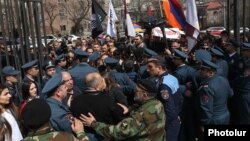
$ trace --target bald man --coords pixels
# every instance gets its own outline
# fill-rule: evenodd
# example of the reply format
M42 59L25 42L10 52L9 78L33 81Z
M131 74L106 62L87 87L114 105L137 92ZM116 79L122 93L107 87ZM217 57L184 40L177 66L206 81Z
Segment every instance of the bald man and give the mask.
M93 72L95 73L90 73L85 77L85 81L87 88L83 93L85 93L84 94L76 96L71 103L71 107L70 108L74 116L79 117L81 113L82 114L86 115L90 112L94 115L97 121L101 121L108 124L115 124L119 122L123 117L123 110L115 103L114 102L109 95L104 92L105 87L106 89L106 84L104 79L99 73ZM95 139L102 139L96 134L94 130L90 128L86 128L86 132L89 138L93 137L93 138L89 140Z

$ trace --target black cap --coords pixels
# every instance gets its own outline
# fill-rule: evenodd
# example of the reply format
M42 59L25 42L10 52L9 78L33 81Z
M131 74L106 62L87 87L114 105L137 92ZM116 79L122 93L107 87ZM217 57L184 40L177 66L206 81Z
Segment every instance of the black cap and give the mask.
M173 58L177 58L184 59L188 58L188 55L181 51L177 49L174 49L174 54Z
M157 56L158 54L154 51L145 47L144 49L143 47L143 55L147 56L148 57Z
M51 60L47 61L46 61L45 65L44 63L43 69L46 70L50 68L55 67L55 65L53 61Z
M244 43L243 42L242 47L241 49L246 50L250 50L250 43Z
M212 58L212 57L209 51L203 49L199 49L195 51L195 57L197 61L201 62L203 60L211 60Z
M201 66L202 68L215 69L215 70L219 67L217 65L212 62L208 60L202 60L202 65Z
M30 129L36 130L43 126L44 124L48 123L51 116L51 110L49 106L45 100L43 99L33 99L27 103L22 111L21 116L23 120L24 126Z
M58 73L54 75L53 74L52 78L49 79L46 83L42 90L42 93L45 94L52 91L53 90L62 84L63 84L62 75L61 73Z
M158 92L158 90L155 83L150 80L146 79L141 79L137 81L137 86L140 87L140 88L145 90L149 92L156 93Z
M38 62L35 58L35 60L29 62L25 64L21 67L22 69L27 70L33 67L37 67L38 66L37 63Z
M117 65L118 64L118 60L117 60L113 58L108 57L104 59L104 63L109 66L112 65Z
M20 74L20 71L15 70L15 68L11 66L5 66L2 70L3 74L6 76L11 76Z
M224 56L224 54L218 50L214 48L210 48L212 49L210 50L212 55L220 56Z

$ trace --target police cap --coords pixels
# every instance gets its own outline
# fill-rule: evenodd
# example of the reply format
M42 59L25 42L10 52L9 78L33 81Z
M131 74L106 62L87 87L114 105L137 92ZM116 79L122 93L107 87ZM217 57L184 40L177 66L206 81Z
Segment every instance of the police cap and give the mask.
M56 63L63 60L63 58L64 60L66 56L64 55L66 54L62 54L58 55L55 59L55 61Z
M241 49L246 50L250 50L250 43L244 43L243 42L242 47Z
M87 52L80 49L76 49L75 52L77 58L88 58L89 54Z
M213 55L220 56L224 56L224 54L217 49L215 48L211 48L211 54Z
M6 66L2 69L3 75L7 76L11 76L20 74L20 71L17 70L16 71L14 67L10 66Z
M38 62L35 58L35 60L28 62L21 67L22 69L27 70L33 67L37 67L38 66L37 63Z
M96 51L92 53L89 57L89 61L96 61L99 57L99 53Z
M217 65L210 61L208 60L204 60L203 58L201 67L204 68L211 69L215 69L215 70L219 67Z
M64 83L62 79L62 74L60 73L58 73L54 75L53 74L52 78L49 79L46 83L42 90L42 93L45 94L50 92L61 85L62 84Z
M224 44L227 45L231 45L236 48L240 47L240 44L234 39L229 39L229 41Z
M143 55L147 56L148 57L157 56L158 54L154 51L145 47L144 49L143 47Z
M211 53L206 50L202 49L199 49L195 51L195 57L197 61L201 62L203 60L211 60L212 58L211 54L209 54Z
M189 57L186 55L188 54L186 54L183 52L177 49L174 49L174 54L173 58L185 59L184 60Z
M108 66L113 65L117 65L118 62L119 61L113 58L108 57L104 59L104 63Z
M55 67L55 65L53 61L51 60L47 61L46 61L45 65L44 63L43 69L46 70L50 68Z

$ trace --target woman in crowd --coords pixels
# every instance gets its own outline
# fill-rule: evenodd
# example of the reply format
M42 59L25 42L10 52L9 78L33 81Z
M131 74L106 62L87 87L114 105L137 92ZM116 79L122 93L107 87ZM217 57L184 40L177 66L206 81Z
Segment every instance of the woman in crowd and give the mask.
M11 101L11 96L9 92L8 88L0 84L0 112L1 122L4 122L5 125L8 125L8 122L10 126L6 126L7 128L5 129L0 129L1 134L2 136L2 132L4 132L4 135L5 141L19 141L23 139L23 137L19 128L19 124L18 126L16 115L17 115L16 112L17 111L15 106ZM8 140L8 136L12 136L9 138ZM1 118L3 117L4 119ZM1 130L5 130L3 131Z
M23 83L21 91L23 100L20 107L19 112L20 115L23 109L27 103L28 102L35 98L39 98L37 91L37 87L34 82L30 81L27 81Z

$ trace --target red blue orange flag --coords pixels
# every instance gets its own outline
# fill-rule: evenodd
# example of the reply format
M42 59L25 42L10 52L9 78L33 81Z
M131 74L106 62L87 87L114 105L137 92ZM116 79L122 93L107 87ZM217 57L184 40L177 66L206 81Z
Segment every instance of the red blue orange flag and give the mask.
M185 31L186 29L186 20L182 7L179 2L178 0L163 0L163 8L168 22L172 27L176 27Z

